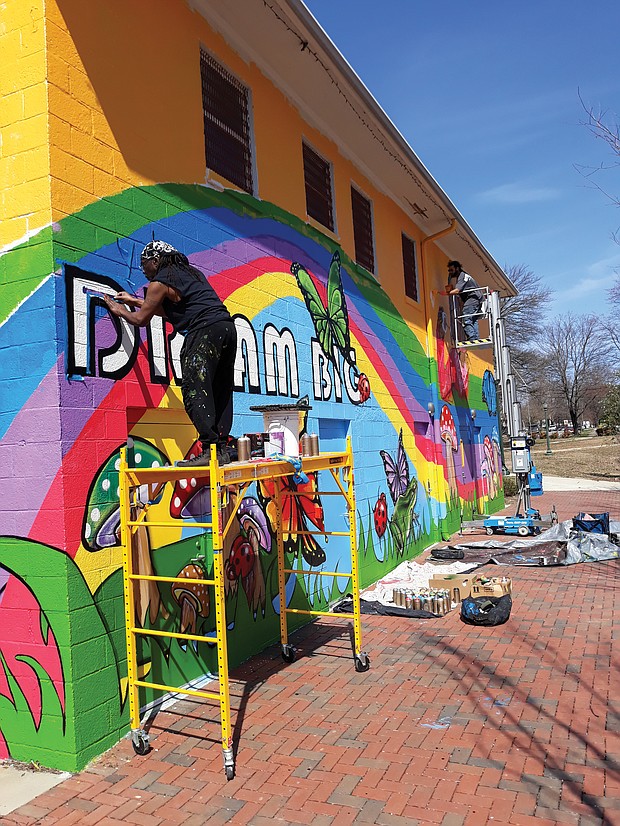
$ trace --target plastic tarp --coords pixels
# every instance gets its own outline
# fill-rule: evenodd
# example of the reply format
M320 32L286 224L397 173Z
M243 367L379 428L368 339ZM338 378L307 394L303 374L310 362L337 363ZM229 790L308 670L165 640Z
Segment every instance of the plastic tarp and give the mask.
M448 546L465 551L465 562L479 565L491 562L498 564L523 565L569 565L583 562L602 561L620 558L620 521L609 521L609 535L574 530L572 519L557 524L537 536L505 542L495 540L467 543L462 543Z

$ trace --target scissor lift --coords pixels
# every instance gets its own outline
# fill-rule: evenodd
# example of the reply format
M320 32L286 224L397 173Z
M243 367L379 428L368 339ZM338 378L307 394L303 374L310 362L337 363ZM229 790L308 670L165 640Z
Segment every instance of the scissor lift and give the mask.
M139 469L128 465L131 450L121 449L119 484L128 677L129 710L133 748L139 754L146 754L149 748L149 734L141 728L138 689L144 687L219 701L224 768L227 779L233 779L235 768L230 708L224 578L224 540L234 521L236 509L226 513L231 491L236 493L239 503L249 487L256 482L294 476L297 471L288 460L257 460L220 465L213 445L208 466L200 467L171 466ZM360 672L367 671L370 665L368 655L361 650L361 633L353 461L351 441L347 438L347 450L342 453L326 453L302 458L302 472L330 471L338 489L334 491L316 491L321 496L344 496L347 507L348 531L317 531L297 532L318 536L349 536L351 556L351 573L286 568L282 526L283 497L305 495L274 485L277 526L277 552L281 647L282 657L288 663L295 659L295 650L288 640L287 614L323 616L331 612L296 609L286 607L285 575L317 573L350 580L353 597L353 613L338 613L338 617L353 619L355 669ZM141 628L136 625L134 585L142 581L206 585L213 587L216 625L215 634L200 635ZM133 538L140 527L201 528L211 535L213 556L213 578L195 579L146 575L134 570ZM183 641L208 642L217 646L218 691L204 691L194 688L163 685L138 679L137 636L171 638ZM205 479L209 480L211 499L211 521L200 522L189 520L145 521L149 508L159 502L165 485L184 479Z
M483 336L477 339L466 339L464 331L463 322L465 315L459 311L459 302L456 295L450 297L450 311L452 330L454 342L457 349L471 349L483 347L485 348L493 345L492 331L493 323L491 302L490 297L491 293L488 287L483 286L473 290L482 298L482 307L480 319L489 319L489 327L491 328L489 336Z

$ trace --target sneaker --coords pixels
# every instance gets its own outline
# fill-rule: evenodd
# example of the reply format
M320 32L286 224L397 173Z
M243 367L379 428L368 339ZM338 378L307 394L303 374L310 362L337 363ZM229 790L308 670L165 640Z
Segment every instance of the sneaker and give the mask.
M217 450L217 460L220 465L225 465L231 463L231 455L230 448L224 445L218 445Z
M186 460L178 461L175 465L182 467L187 467L208 466L210 463L210 449L201 451L203 452L198 455Z

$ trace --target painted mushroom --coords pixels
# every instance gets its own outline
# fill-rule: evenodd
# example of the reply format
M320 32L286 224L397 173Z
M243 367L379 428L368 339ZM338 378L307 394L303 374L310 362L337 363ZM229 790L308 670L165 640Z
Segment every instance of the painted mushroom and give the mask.
M256 616L259 606L264 615L266 601L266 586L259 552L261 548L268 552L271 552L272 538L267 523L267 519L264 511L253 497L244 497L237 512L238 519L253 552L251 569L245 569L241 580L249 605Z
M256 499L252 497L244 497L239 507L237 514L239 521L255 552L262 547L265 551L271 552L272 538L268 528L266 516Z
M211 513L211 498L209 477L204 475L198 478L192 477L179 479L174 485L170 503L170 514L173 519L191 518L200 519L207 516ZM193 458L201 453L202 449L200 441L195 441L185 456L185 460Z
M113 452L100 469L92 484L85 510L82 531L83 547L92 552L120 545L120 521L119 478L120 448ZM136 623L143 626L148 612L150 622L154 624L160 612L165 620L169 615L163 604L157 582L141 579L136 588L135 601ZM154 575L150 552L150 544L147 524L139 526L132 534L133 569L136 573L148 576ZM139 438L134 438L133 466L140 468L162 467L169 464L168 458L152 444ZM138 500L144 503L150 498L149 485L140 486L137 495ZM131 509L131 519L135 518L135 509Z
M454 459L454 453L458 448L458 440L456 432L454 420L448 407L444 404L440 418L440 433L441 439L447 444L446 455L446 462L448 478L448 483L451 497L458 495L455 464Z
M83 520L82 533L84 547L91 552L120 545L120 519L119 482L120 448L112 453L97 473L91 486ZM163 467L169 464L168 458L152 444L141 439L134 438L134 465L138 468ZM140 490L137 497L144 502L148 497L148 492Z
M175 582L172 587L171 591L173 599L179 606L181 611L180 626L180 633L196 634L197 621L198 617L207 617L210 610L209 586L202 582ZM190 562L177 574L177 578L196 579L204 579L204 570L199 566ZM185 648L184 641L180 641L181 645Z

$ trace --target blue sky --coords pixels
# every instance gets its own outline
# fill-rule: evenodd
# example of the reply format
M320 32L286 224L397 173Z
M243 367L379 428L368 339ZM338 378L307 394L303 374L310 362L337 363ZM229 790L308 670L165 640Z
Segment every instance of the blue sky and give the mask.
M308 7L501 267L526 264L554 291L550 314L608 312L606 292L620 267L620 247L611 237L620 225L620 210L578 172L575 165L591 168L614 163L611 151L582 124L587 118L578 96L589 106L620 116L620 62L618 58L620 2L611 0L524 0L519 3L453 0L416 2L409 0L305 0ZM620 197L620 166L597 174L594 179L609 193Z

